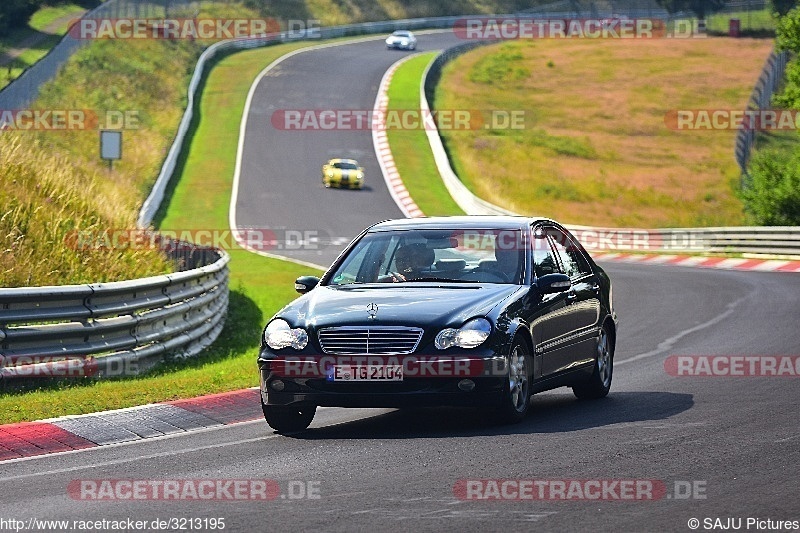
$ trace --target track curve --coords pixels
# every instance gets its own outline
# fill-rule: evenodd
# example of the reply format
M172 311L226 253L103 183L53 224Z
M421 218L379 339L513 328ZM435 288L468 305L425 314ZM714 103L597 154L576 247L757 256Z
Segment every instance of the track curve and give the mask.
M294 54L278 63L261 77L253 91L240 148L240 170L232 220L237 228L269 228L316 232L322 241L335 243L311 249L277 249L269 251L286 257L323 265L330 264L344 245L368 225L386 219L404 217L386 187L375 153L370 130L323 130L288 131L273 124L273 114L288 110L372 110L383 74L395 62L410 53L386 50L381 37L351 44L328 46ZM353 157L365 168L365 188L361 191L326 189L322 186L320 172L321 165L332 157ZM441 49L457 44L459 40L452 32L420 34L417 52Z

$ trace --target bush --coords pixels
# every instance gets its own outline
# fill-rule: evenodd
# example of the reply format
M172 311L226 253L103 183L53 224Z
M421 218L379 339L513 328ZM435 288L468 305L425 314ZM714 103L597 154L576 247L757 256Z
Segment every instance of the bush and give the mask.
M800 225L800 150L789 155L771 150L764 150L754 154L750 163L750 180L740 193L746 209L757 225Z

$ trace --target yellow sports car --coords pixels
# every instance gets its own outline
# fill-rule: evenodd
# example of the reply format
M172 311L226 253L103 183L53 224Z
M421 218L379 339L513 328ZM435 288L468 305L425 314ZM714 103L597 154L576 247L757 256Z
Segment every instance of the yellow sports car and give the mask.
M322 168L322 181L325 187L335 187L357 189L361 189L363 184L364 176L364 169L360 166L356 160L335 158L328 161Z

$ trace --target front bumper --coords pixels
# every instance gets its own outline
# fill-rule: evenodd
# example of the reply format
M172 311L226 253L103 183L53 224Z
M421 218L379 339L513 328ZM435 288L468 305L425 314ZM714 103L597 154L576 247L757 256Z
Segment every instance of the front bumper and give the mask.
M338 177L331 178L323 177L323 184L328 187L338 188L357 189L361 189L363 184L363 179L352 179L344 180Z
M260 387L263 404L269 405L286 405L299 402L328 407L428 407L444 406L496 407L501 402L507 381L506 357L497 356L466 359L461 357L459 365L445 365L437 368L435 364L427 363L432 372L422 371L404 361L403 365L412 375L400 381L333 381L325 369L336 363L335 357L325 356L321 357L306 358L306 364L293 366L299 375L291 375L281 358L271 360L259 359ZM466 379L475 383L472 390L462 390L458 384ZM274 385L277 380L281 382L279 391Z

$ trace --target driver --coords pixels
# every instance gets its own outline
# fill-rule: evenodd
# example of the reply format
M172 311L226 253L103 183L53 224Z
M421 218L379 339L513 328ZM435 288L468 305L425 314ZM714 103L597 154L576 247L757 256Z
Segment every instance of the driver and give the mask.
M521 264L518 246L510 249L495 248L494 252L498 271L502 272L509 282L515 282L519 275L519 271Z
M424 269L428 269L433 263L435 259L435 252L421 243L414 243L402 247L397 250L395 258L395 262L397 269L397 274L401 277L400 281L422 277Z

